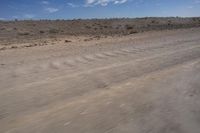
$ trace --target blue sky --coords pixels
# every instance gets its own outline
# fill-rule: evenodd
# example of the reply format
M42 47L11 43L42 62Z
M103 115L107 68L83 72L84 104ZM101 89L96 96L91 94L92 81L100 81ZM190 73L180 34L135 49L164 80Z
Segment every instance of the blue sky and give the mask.
M104 18L127 17L148 17L152 16L156 17L159 16L163 17L170 16L179 16L183 17L200 16L200 0L0 0L0 20L24 19L76 19L81 18L85 19L86 18Z

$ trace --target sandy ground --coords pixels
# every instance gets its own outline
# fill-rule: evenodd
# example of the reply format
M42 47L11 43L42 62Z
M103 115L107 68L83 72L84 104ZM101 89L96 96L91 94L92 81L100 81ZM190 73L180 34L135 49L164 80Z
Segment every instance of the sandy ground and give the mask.
M13 48L0 51L0 133L7 133L91 133L200 133L200 70L200 28L141 33L122 37L113 37L103 38L86 42L79 40L64 44L61 37L55 45L48 45L28 47ZM12 44L18 46L27 44Z

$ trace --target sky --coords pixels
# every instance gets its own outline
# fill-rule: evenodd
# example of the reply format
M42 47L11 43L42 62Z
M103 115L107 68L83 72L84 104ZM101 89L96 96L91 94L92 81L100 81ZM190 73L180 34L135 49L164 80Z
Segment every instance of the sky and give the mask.
M0 0L0 20L28 19L80 19L103 18L116 18L127 17L131 18L140 17L167 17L172 16L187 17L200 16L200 0Z

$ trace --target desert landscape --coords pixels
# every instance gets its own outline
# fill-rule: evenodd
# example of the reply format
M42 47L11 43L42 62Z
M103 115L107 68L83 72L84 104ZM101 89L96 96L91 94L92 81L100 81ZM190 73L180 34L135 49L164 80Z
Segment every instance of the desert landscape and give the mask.
M101 19L51 20L30 20L0 21L0 133L200 133L200 41L200 17L186 18L173 17L163 18L146 17L146 18Z
M137 18L133 19L129 18L117 19L89 19L83 20L79 19L71 20L53 20L55 21L49 20L31 20L17 21L19 20L4 22L6 21L0 21L0 50L16 48L31 47L47 45L52 45L60 43L78 42L81 41L85 42L93 40L99 40L100 38L115 37L117 38L123 36L139 33L150 31L156 31L165 30L186 28L199 27L200 25L200 17L187 18L173 17L165 18L161 18L147 17L145 18Z

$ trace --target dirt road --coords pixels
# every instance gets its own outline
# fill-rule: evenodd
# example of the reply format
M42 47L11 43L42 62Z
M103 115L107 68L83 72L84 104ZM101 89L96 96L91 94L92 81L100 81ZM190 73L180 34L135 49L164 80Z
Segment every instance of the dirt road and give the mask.
M124 41L118 42L114 40L108 43L92 44L85 45L81 44L77 46L73 45L59 45L6 50L0 52L0 133L199 133L200 131L200 39L200 28L192 29L168 31L164 31L153 33L142 33Z

